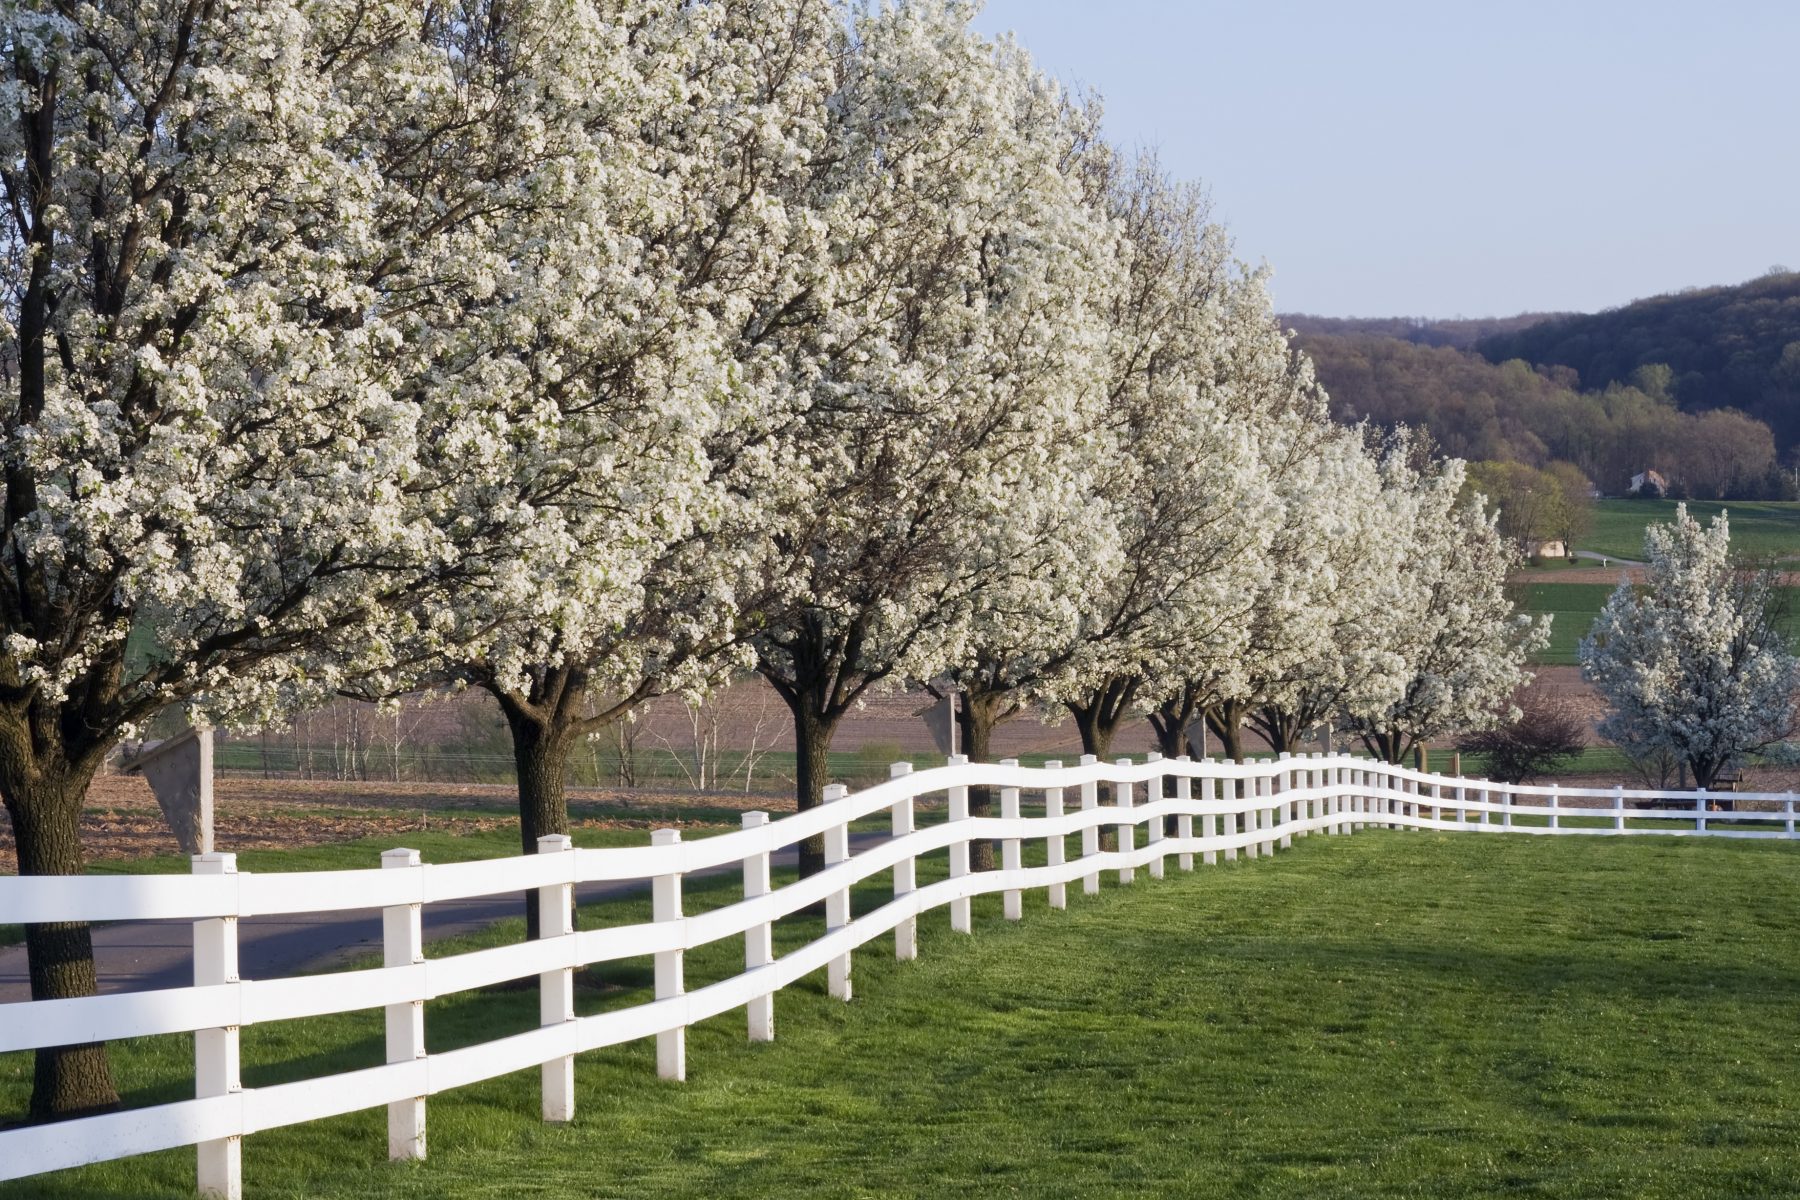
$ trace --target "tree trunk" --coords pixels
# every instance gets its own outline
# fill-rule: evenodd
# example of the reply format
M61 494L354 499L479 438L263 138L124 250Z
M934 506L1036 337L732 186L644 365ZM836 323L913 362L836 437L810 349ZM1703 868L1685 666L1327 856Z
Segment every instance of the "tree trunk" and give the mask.
M962 749L970 762L991 762L992 731L1004 720L1010 697L1008 692L975 692L965 690L957 715L962 731ZM969 810L972 817L986 817L994 814L996 797L994 788L982 786L970 788ZM970 867L975 871L993 870L996 864L993 841L984 839L970 842Z
M93 770L12 761L0 769L6 809L12 823L20 875L80 875L86 861L80 839L79 818ZM38 1049L29 1112L31 1118L69 1117L117 1107L119 1100L104 1042ZM86 922L28 923L24 929L32 1000L66 999L96 995L97 983L90 928Z
M1207 709L1205 716L1208 726L1220 740L1221 748L1229 760L1240 763L1245 761L1242 728L1244 705L1239 702L1227 702Z
M1300 741L1304 731L1301 719L1298 715L1265 706L1253 719L1257 729L1276 753L1293 753Z
M524 854L538 853L538 838L552 834L569 834L570 828L565 789L565 775L569 752L575 739L572 725L555 710L548 716L528 711L511 698L496 694L511 732L519 801L521 847ZM534 940L541 935L536 892L525 894L527 940Z
M1084 752L1104 761L1138 690L1140 679L1135 676L1114 676L1077 701L1067 701L1066 705L1074 716L1081 738ZM1167 757L1179 757L1178 752Z
M1373 755L1382 761L1396 765L1402 765L1406 753L1409 748L1407 736L1396 730L1375 730L1363 732L1361 736L1365 746Z
M1177 695L1166 699L1147 715L1156 737L1159 750L1165 757L1178 758L1189 750L1183 744L1187 732L1194 724L1198 712L1197 687L1187 686Z
M797 703L790 703L794 721L796 756L796 803L799 811L806 811L823 805L823 791L830 778L829 754L838 718L821 713L806 704L803 695ZM825 869L823 834L804 839L799 848L799 873L803 879Z

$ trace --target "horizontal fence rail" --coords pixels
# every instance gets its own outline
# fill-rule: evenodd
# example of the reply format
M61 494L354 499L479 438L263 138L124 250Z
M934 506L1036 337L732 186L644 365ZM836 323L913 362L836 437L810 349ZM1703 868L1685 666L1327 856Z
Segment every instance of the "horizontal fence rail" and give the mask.
M565 836L542 838L537 855L453 864L423 864L414 850L389 850L371 870L256 874L237 871L233 854L196 856L192 876L0 877L0 915L10 922L176 919L194 922L193 987L0 1005L0 1052L176 1033L194 1034L195 1099L0 1131L0 1180L188 1145L196 1146L202 1195L241 1195L241 1138L263 1130L386 1105L391 1158L424 1158L428 1096L503 1074L540 1068L544 1119L565 1122L575 1114L574 1056L589 1050L654 1037L660 1076L684 1079L686 1026L742 1007L751 1041L774 1039L774 996L783 986L825 968L830 996L850 999L854 950L891 931L898 959L917 957L917 918L947 905L953 931L971 930L970 898L1001 892L1005 920L1021 919L1023 892L1044 888L1051 909L1067 906L1069 884L1095 894L1108 871L1121 883L1205 864L1272 854L1311 834L1339 835L1370 827L1500 833L1795 838L1794 795L1520 786L1441 776L1351 757L1318 755L1241 763L1158 759L1029 767L965 762L921 771L896 763L888 781L852 794L834 786L822 806L777 820L747 812L742 830L692 841L659 829L648 847L576 850ZM246 981L237 974L237 921L244 916L372 909L383 910L383 965L311 976ZM246 1025L378 1008L386 1013L386 1064L268 1087L243 1088L238 1077L238 1032ZM448 1052L426 1053L423 1003L441 996L537 976L541 1026ZM516 891L537 893L541 939L427 959L420 930L423 905ZM583 966L642 956L654 959L654 999L630 1008L576 1016L572 973ZM648 883L653 915L649 922L576 931L569 922L573 887L606 880ZM728 867L742 870L743 900L684 915L681 884L688 874ZM684 953L741 936L743 972L689 991L684 985ZM816 875L771 888L770 855L815 836L824 838L826 867ZM775 921L818 906L825 912L824 934L776 958L771 933ZM850 888L885 871L893 874L892 900L853 918ZM886 815L892 837L852 853L849 825ZM918 885L917 859L947 850L949 877ZM969 789L996 788L999 816L970 815ZM997 842L998 870L970 871L970 845ZM916 801L942 795L948 820L917 824ZM1023 845L1043 841L1045 865L1024 866ZM1067 837L1080 837L1081 853L1066 857Z

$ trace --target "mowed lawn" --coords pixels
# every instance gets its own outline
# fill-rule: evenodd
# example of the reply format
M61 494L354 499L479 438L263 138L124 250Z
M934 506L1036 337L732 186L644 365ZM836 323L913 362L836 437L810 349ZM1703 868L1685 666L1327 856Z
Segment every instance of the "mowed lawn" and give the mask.
M1742 501L1688 501L1689 514L1706 524L1722 510L1727 511L1734 549L1759 557L1768 555L1788 564L1800 563L1800 502ZM1588 535L1576 541L1580 549L1631 560L1643 559L1643 536L1645 525L1672 520L1677 506L1677 501L1615 499L1596 501L1592 527Z
M250 1197L927 1196L1001 1195L1723 1197L1800 1195L1792 1148L1800 1137L1800 847L1781 844L1368 832L1349 838L1310 837L1280 856L1116 887L1053 914L1033 895L1023 923L1008 927L992 902L978 905L974 936L951 935L943 911L927 917L920 961L894 965L886 937L857 955L855 1002L830 1001L816 978L780 994L775 1044L747 1046L740 1012L690 1030L688 1083L658 1082L648 1042L587 1055L578 1064L579 1119L563 1128L538 1121L536 1073L519 1074L432 1099L429 1162L386 1164L383 1115L371 1112L251 1136L243 1153ZM245 1031L248 1084L380 1061L379 1013ZM4 1197L191 1196L191 1149L0 1187ZM434 1049L533 1024L535 996L516 990L432 1002L427 1021ZM133 1100L183 1094L185 1038L120 1049ZM616 964L581 996L585 1011L643 994L647 964ZM733 944L690 956L691 983L737 969ZM21 1101L28 1068L17 1056L0 1062L6 1102ZM729 900L725 887L695 896L695 906Z

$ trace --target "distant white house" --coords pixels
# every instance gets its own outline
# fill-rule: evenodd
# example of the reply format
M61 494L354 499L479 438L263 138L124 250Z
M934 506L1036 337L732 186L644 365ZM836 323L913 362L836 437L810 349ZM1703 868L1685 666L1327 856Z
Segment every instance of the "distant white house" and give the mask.
M1666 478L1653 469L1632 476L1628 491L1629 495L1644 495L1662 498L1667 495L1668 485Z
M1536 559L1565 558L1569 557L1566 543L1558 538L1528 542L1526 548L1528 557Z

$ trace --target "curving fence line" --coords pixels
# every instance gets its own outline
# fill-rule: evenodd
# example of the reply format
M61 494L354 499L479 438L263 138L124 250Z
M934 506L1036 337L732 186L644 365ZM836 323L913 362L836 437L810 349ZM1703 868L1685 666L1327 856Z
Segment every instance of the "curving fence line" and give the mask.
M833 997L851 998L853 950L891 931L898 959L916 957L918 916L947 905L952 930L971 931L971 897L1000 891L1006 919L1020 919L1024 890L1046 888L1050 908L1066 907L1069 884L1095 894L1106 871L1128 884L1140 868L1160 879L1169 868L1270 854L1312 834L1341 835L1369 827L1551 835L1636 835L1795 838L1793 794L1734 794L1732 812L1717 811L1718 795L1508 785L1433 775L1363 759L1313 756L1244 763L1157 759L1035 768L952 759L949 766L916 772L896 763L887 782L853 794L833 786L823 806L772 822L766 813L746 812L742 830L686 843L674 829L656 831L648 847L574 850L565 836L543 838L537 855L445 865L422 864L415 850L388 850L375 870L240 874L230 853L195 857L192 876L0 877L0 912L8 922L180 919L194 922L193 987L0 1005L0 1052L163 1034L194 1033L195 1099L0 1132L0 1180L194 1144L202 1195L241 1195L241 1138L262 1130L387 1105L391 1158L426 1155L426 1097L498 1075L540 1067L544 1120L573 1117L575 1054L654 1036L660 1076L684 1079L686 1026L742 1007L751 1040L773 1040L775 993L823 966ZM384 966L311 976L247 981L238 977L236 923L241 916L383 908ZM265 1087L242 1088L238 1071L238 1032L244 1025L375 1008L386 1010L386 1065ZM451 1051L426 1054L423 1001L532 975L540 980L540 1028ZM428 960L423 953L421 907L438 901L532 890L537 893L543 938ZM573 970L592 963L654 955L655 999L634 1007L577 1017ZM651 922L579 931L570 928L571 889L580 882L648 880L654 909ZM732 864L742 867L743 900L691 916L682 913L683 876ZM684 951L742 936L744 971L690 992L683 986ZM827 867L816 875L771 889L770 855L823 834ZM779 958L773 954L772 923L823 902L825 933ZM852 920L850 887L891 870L893 899ZM850 824L887 813L893 836L851 856ZM948 850L949 877L918 886L918 856ZM999 842L999 870L971 872L969 846L979 839ZM971 786L998 787L1000 816L970 816ZM940 794L947 798L947 820L916 823L915 801ZM1044 842L1043 866L1024 866L1025 842ZM1105 828L1116 830L1115 849L1102 849Z

